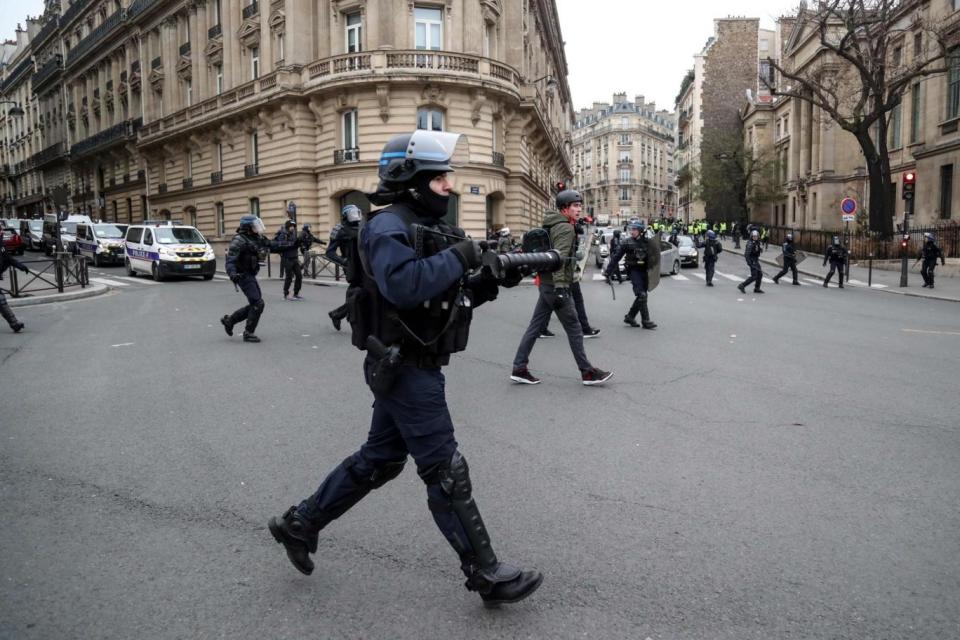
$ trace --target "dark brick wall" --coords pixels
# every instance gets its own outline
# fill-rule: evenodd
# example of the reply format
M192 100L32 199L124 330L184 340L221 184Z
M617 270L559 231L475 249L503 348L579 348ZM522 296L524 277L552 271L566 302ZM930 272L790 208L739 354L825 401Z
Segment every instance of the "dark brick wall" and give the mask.
M702 95L704 136L708 134L710 130L719 127L729 128L738 126L739 117L738 109L745 105L745 89L756 90L758 69L758 41L759 19L718 19L716 38L705 59Z

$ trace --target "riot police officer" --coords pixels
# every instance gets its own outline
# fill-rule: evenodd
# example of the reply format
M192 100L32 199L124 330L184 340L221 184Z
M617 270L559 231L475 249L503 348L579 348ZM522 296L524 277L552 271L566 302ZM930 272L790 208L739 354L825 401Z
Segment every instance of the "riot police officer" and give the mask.
M362 264L363 292L352 300L351 327L355 346L368 349L363 371L374 396L373 414L366 444L333 469L313 495L269 521L269 530L298 570L309 575L315 567L310 555L316 552L319 532L371 492L401 474L408 456L412 456L426 486L428 504L436 524L459 557L468 590L477 591L487 606L519 601L537 590L543 574L498 561L472 493L470 473L465 457L459 451L445 397L443 368L454 353L465 349L473 308L497 297L498 280L470 272L481 264L481 243L466 239L461 229L443 224L451 192L450 161L460 135L423 130L390 138L380 156L378 191L369 197L376 205L389 204L365 223L357 244ZM520 275L504 284L519 284Z
M716 232L709 229L706 233L706 241L704 245L704 264L706 279L706 286L713 287L713 280L715 273L715 267L719 254L723 251L722 244L718 241Z
M645 228L643 222L638 219L633 219L628 225L629 237L620 244L616 253L612 255L605 276L610 278L612 271L619 270L619 262L623 257L628 273L628 277L632 283L635 300L624 318L624 322L632 327L641 326L645 329L655 329L658 325L651 321L648 305L648 291L649 287L648 272L648 261L654 248L644 236ZM637 323L635 318L639 311L641 318L641 324Z
M302 270L305 274L307 272L307 268L309 256L309 252L313 244L317 243L324 246L324 241L320 240L315 236L312 233L310 224L304 224L299 235L299 247L303 259Z
M289 299L291 281L293 284L293 300L304 300L299 294L302 286L302 271L298 256L299 236L296 230L296 223L292 220L288 220L282 229L277 232L274 239L277 243L282 244L287 247L280 252L281 258L281 270L284 274L283 294L285 301Z
M937 259L941 260L941 265L945 265L945 257L940 247L936 244L934 234L928 232L924 234L925 241L921 251L921 260L922 258L921 273L924 281L923 288L934 288L934 275Z
M336 330L340 331L343 318L348 318L349 310L349 301L352 294L351 287L359 285L356 260L357 256L357 243L359 226L362 219L362 210L354 204L347 204L341 210L341 223L335 226L332 231L325 255L328 259L343 268L348 284L347 294L345 303L328 314Z
M256 276L260 267L260 260L270 251L280 252L289 248L288 244L276 240L272 242L263 237L265 228L261 219L253 214L241 217L237 232L227 250L225 264L226 273L235 286L239 288L247 298L248 304L229 315L225 315L220 320L228 336L233 336L233 327L242 321L246 321L243 337L244 342L260 343L260 338L254 334L265 305Z
M848 250L841 243L839 236L833 236L832 243L827 249L824 256L823 265L824 267L829 260L830 266L829 272L824 280L823 287L827 287L835 271L838 273L838 284L839 288L843 288L844 269L848 256Z
M780 278L787 274L788 270L792 273L793 285L799 286L797 264L796 250L792 233L787 233L782 248L782 255L783 265L781 271L771 279L777 285Z
M497 252L501 254L510 252L512 249L512 241L510 229L507 227L503 227L499 230L496 248L497 246Z
M582 384L588 386L603 384L612 376L612 372L608 372L593 366L587 357L583 345L585 327L591 336L599 335L600 331L589 327L582 307L583 319L578 311L573 288L578 260L578 241L574 225L582 209L582 196L575 190L564 190L557 194L555 201L558 212L549 213L545 216L542 227L549 233L550 244L564 259L557 271L541 273L538 299L530 322L517 349L510 378L514 382L522 384L539 384L540 380L528 370L529 357L536 341L547 328L551 315L555 313L563 326L576 363L580 371Z
M760 263L760 256L762 252L762 248L759 230L753 229L744 250L744 254L745 260L750 270L750 277L736 287L744 294L746 286L752 283L754 284L753 293L765 293L760 289L762 280L762 271Z
M608 256L613 256L617 251L621 243L621 231L616 228L613 232L610 243L609 252ZM610 277L615 279L622 284L623 280L622 274L620 272L619 268L613 270L613 272Z
M20 332L25 326L24 323L20 322L8 304L2 290L0 290L0 314L7 322L12 330L16 333ZM10 254L5 247L0 241L0 279L9 267L15 268L25 273L29 273L29 269ZM0 221L0 235L2 235L3 223Z

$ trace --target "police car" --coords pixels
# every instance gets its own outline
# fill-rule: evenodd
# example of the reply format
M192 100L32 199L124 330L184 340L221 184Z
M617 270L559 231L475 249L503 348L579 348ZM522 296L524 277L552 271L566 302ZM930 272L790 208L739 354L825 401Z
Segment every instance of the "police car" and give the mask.
M119 226L108 223L78 223L76 227L76 237L75 242L77 251L80 255L90 259L96 267L106 263L123 264L125 253L124 234Z
M171 275L192 276L202 276L206 280L212 280L216 270L216 258L212 247L195 227L172 221L147 221L143 224L131 225L127 230L125 241L125 266L129 275L133 276L139 273L149 274L158 282Z

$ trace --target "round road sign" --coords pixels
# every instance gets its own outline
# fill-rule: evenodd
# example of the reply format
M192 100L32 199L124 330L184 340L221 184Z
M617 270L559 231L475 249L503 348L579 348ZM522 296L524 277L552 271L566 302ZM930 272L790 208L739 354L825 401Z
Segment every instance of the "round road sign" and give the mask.
M853 198L847 197L842 200L840 206L842 213L848 215L852 215L856 213L857 207L857 202Z

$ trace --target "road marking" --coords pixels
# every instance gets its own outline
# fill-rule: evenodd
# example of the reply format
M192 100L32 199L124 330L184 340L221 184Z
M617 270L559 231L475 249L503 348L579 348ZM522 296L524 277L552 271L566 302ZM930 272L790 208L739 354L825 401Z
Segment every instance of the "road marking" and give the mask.
M726 279L737 282L741 281L743 278L736 276L716 271L715 274L720 276Z
M811 283L820 285L824 284L822 280L817 280L810 278L803 278L804 281Z
M692 275L702 280L706 280L706 275L698 272L692 272L691 276Z
M155 285L160 284L154 281L143 278L139 278L127 276L111 276L114 278L121 280L127 281L134 282L138 284Z
M676 280L681 280L685 281L690 279L685 276L680 274L676 274L671 276L670 277Z
M91 281L101 284L109 286L124 287L130 286L129 284L108 279L104 278L90 278Z
M136 343L130 342L126 343L122 343L116 344L111 345L111 347L122 347L131 346L135 344Z
M951 335L960 336L960 332L948 331L925 330L907 329L902 329L903 332L914 333L926 334L939 335Z

